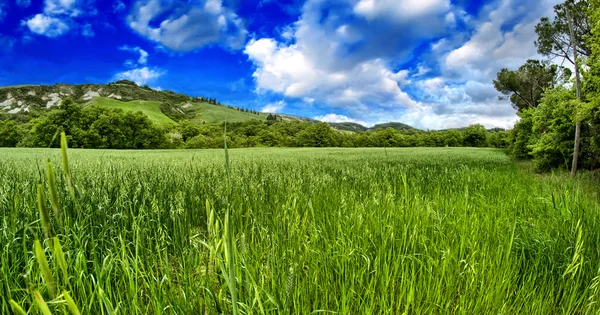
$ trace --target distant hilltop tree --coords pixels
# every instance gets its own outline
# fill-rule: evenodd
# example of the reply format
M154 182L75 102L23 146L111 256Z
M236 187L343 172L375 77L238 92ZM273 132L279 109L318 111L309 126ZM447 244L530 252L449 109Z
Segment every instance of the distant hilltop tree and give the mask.
M114 83L114 84L127 85L138 87L138 86L135 82L128 80L119 80L115 82Z

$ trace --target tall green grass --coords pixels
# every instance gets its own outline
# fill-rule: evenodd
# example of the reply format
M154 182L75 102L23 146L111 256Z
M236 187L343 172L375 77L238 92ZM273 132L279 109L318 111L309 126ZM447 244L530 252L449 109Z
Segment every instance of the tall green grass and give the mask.
M300 313L332 312L346 314L489 314L556 314L597 313L600 281L599 208L597 196L579 189L563 175L536 176L522 170L497 149L429 149L371 149L252 149L228 151L228 166L223 166L223 150L185 151L109 151L69 150L69 163L63 163L60 150L0 150L0 211L2 218L0 237L0 313L20 312L17 307L34 313L46 310L55 314L72 312L72 304L83 314L127 314Z

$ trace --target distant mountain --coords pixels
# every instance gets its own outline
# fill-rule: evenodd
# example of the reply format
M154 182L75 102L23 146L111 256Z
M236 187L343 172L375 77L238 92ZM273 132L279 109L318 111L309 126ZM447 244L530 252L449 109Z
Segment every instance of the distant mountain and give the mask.
M368 130L369 128L366 127L360 124L351 122L341 122L339 123L329 123L329 125L333 128L337 130L345 131L358 132L363 132Z
M397 130L406 130L404 131L413 130L417 130L417 129L413 127L403 123L397 122L391 122L387 123L377 124L370 128L368 129L371 130L375 130L391 128Z

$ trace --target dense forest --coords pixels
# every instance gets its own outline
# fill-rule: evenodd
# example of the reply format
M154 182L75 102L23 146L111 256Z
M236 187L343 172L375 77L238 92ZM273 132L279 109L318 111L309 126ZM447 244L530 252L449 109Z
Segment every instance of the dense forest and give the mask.
M532 159L536 171L545 171L555 168L575 168L595 169L599 167L600 143L600 1L569 1L554 7L555 16L551 18L543 18L535 28L538 38L535 43L539 53L548 60L529 60L517 69L502 69L494 82L496 89L506 96L517 110L520 119L511 133L510 154L517 159ZM579 151L575 158L576 163L573 163L575 151Z
M52 108L35 118L25 114L13 115L11 119L0 120L0 146L11 147L59 147L57 136L63 130L68 136L70 146L76 148L124 149L197 148L223 148L224 124L195 124L183 119L176 125L161 126L153 123L148 117L141 113L93 106L84 107L66 98L58 107ZM255 120L227 124L228 145L233 148L250 147L410 147L425 146L434 147L457 146L482 147L507 147L509 138L509 132L500 130L487 131L482 125L474 125L461 130L432 131L408 130L397 130L390 127L362 132L351 132L334 130L329 124L301 121L287 121L273 117L265 121Z

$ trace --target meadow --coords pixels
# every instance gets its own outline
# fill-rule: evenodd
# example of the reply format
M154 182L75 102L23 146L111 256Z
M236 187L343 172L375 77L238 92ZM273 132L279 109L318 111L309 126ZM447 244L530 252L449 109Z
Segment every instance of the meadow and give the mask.
M600 208L596 192L570 180L564 174L536 175L510 159L502 150L463 148L343 149L229 149L227 165L224 150L146 151L68 150L69 172L65 170L59 149L0 149L0 246L0 313L9 315L15 304L32 312L68 313L74 303L82 314L315 314L564 314L597 313L600 284ZM39 217L44 207L50 215Z

